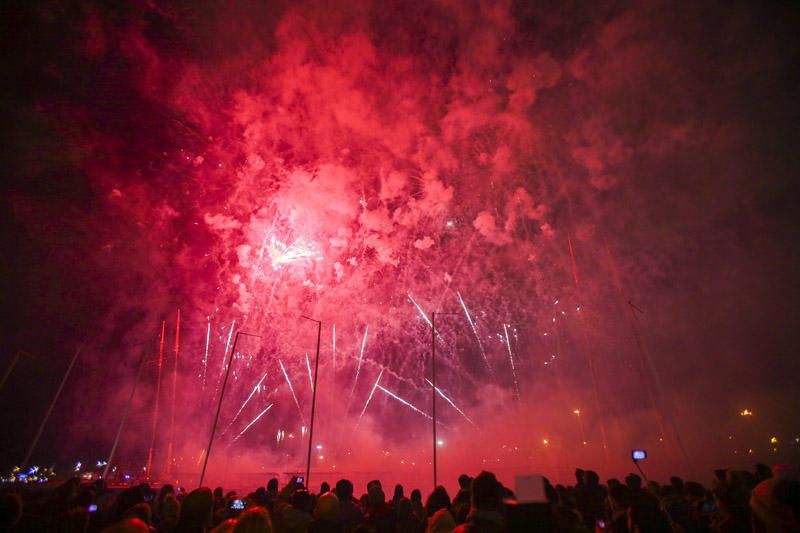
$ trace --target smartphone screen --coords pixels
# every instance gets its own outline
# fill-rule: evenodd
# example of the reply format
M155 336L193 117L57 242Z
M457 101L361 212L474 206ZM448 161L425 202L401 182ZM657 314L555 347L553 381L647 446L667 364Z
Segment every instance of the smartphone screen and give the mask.
M245 506L244 505L244 501L240 499L236 499L231 502L230 508L234 510L243 510Z

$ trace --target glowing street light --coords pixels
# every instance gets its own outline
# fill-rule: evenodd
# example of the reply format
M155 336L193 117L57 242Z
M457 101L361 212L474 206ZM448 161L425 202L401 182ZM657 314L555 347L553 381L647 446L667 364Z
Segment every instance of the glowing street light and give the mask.
M753 412L747 409L745 409L740 412L740 416L745 417L749 417L753 415Z

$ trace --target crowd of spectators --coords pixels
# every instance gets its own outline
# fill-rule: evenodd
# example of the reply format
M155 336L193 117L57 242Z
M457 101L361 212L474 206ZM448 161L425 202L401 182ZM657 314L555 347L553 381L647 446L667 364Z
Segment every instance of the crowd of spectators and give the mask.
M356 499L352 482L341 478L334 487L322 482L319 492L308 490L294 477L281 489L276 478L246 496L204 487L188 492L166 484L156 491L145 483L119 491L107 489L101 480L87 485L75 477L50 490L22 490L8 487L0 496L0 531L39 531L129 533L203 533L207 532L298 533L443 533L541 531L637 533L642 532L755 532L800 531L800 470L794 467L767 467L759 464L754 471L716 470L709 486L675 477L665 484L643 480L638 474L630 474L623 480L609 479L603 485L595 471L576 469L574 486L552 485L544 478L544 498L539 502L517 502L514 493L500 483L492 472L482 472L473 478L463 474L458 480L460 489L452 498L442 485L433 490L423 502L421 491L415 489L407 496L403 486L396 484L389 499L380 480L369 481L365 493Z

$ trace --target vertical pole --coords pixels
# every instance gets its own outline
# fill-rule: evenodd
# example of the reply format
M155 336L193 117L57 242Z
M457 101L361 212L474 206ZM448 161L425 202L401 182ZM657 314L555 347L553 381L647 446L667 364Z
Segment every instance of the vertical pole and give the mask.
M202 487L203 482L209 458L218 421L226 387L237 343L241 332L237 332L231 351L227 366L225 372L224 378L216 412L205 457L198 487Z
M6 381L12 372L18 361L22 353L21 351L17 351L15 355L0 381L0 391L4 387Z
M147 353L147 349L143 349L142 355L139 363L136 377L128 400L124 409L122 417L108 458L102 476L104 480L107 480L108 472L110 468L124 427L127 419L128 415L141 375Z
M82 350L78 347L66 371L42 421L34 438L27 452L25 457L20 466L22 468L26 467L39 440L44 429L61 394L65 384L73 368L78 356Z
M438 486L437 469L437 425L436 402L436 363L435 340L436 336L435 323L435 318L436 314L434 310L432 313L432 348L431 352L432 356L432 425L433 447L433 471L434 489Z
M309 439L307 463L306 478L305 477L306 488L310 487L309 479L310 475L310 467L313 442L313 435L315 412L316 397L318 386L318 373L321 331L321 321L316 321L318 325L318 330L315 362L314 385L312 395L312 405L309 432Z
M165 343L165 320L162 320L162 326L160 340L159 357L157 369L157 374L155 400L155 405L153 415L151 434L151 442L146 463L145 478L150 480L152 472L152 463L154 454L154 450L159 412L160 389L161 383L161 374Z
M180 343L180 326L181 312L179 308L177 311L175 340L174 351L174 364L173 373L172 394L169 438L167 460L166 473L170 475L172 469L173 457L174 425L175 417L176 399L179 351Z

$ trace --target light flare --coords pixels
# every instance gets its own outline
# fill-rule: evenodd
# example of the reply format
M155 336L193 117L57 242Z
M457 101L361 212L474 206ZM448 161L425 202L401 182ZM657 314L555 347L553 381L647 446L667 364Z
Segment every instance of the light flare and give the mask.
M269 257L274 270L278 270L283 265L306 259L313 260L321 260L323 257L315 244L299 238L287 245L274 237L269 238L269 243L265 246L267 254Z

